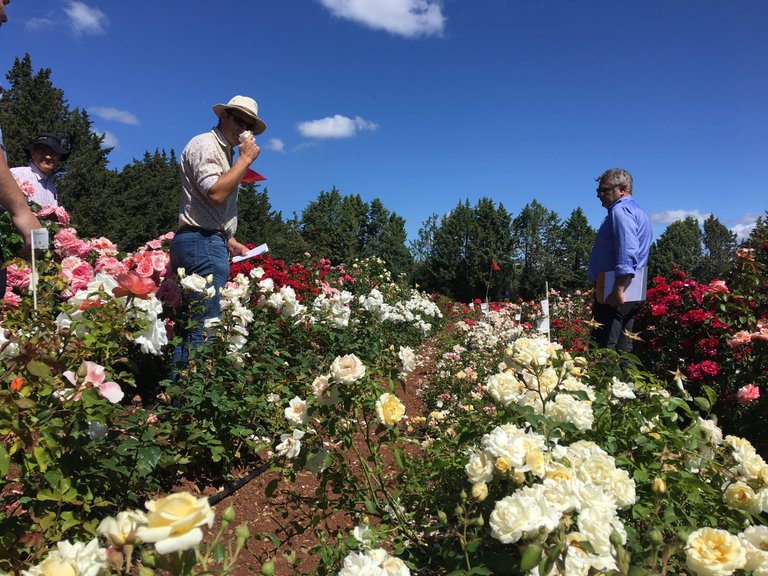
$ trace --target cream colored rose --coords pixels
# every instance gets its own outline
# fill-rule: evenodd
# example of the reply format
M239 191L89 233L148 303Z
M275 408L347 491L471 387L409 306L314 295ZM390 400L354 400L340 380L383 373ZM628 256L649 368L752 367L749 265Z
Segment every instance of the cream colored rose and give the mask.
M36 566L21 571L22 576L97 576L106 572L107 564L107 551L99 546L99 541L95 538L88 543L63 541L58 542L56 550L51 551L46 559Z
M385 425L392 426L401 420L405 414L405 407L397 396L384 392L376 402L376 411L379 421Z
M744 568L746 561L745 551L738 537L720 529L708 528L702 528L691 533L687 540L685 548L687 567L698 576L729 576L736 570Z
M338 402L339 396L337 388L330 381L330 376L326 375L316 377L312 384L312 390L314 396L320 405L327 406L332 405Z
M108 517L102 520L97 529L98 533L108 538L111 545L116 548L121 548L126 544L134 544L136 529L147 524L147 520L146 516L143 512L136 510L132 511L125 511L118 513L116 517Z
M337 357L331 365L330 369L331 377L337 382L341 384L350 384L358 380L364 376L366 371L365 367L357 356L353 354Z
M516 402L519 397L525 390L525 385L510 371L506 371L501 373L490 376L487 381L485 388L494 400L504 406L507 406L513 402Z
M190 549L200 543L203 536L200 526L206 524L210 527L214 520L214 514L209 505L207 498L196 498L188 493L183 492L170 495L159 499L146 502L145 506L149 512L147 516L147 525L137 529L136 534L139 539L148 543L154 543L156 551L162 554L177 551Z
M726 503L733 507L752 512L758 512L758 499L753 489L743 482L734 482L725 489L723 496Z
M493 480L493 458L485 451L473 453L465 467L465 471L470 482L474 484L487 482Z
M57 557L51 556L42 561L39 565L33 567L28 570L22 570L21 574L24 576L79 576L79 572L73 562Z
M765 574L768 570L768 527L764 526L750 526L739 536L746 553L746 561L745 570L750 571L755 571L755 574Z
M483 502L487 498L489 490L487 484L481 482L473 484L471 491L472 498L479 502Z
M503 456L496 458L494 465L494 470L502 476L508 475L512 469L512 466L509 459Z

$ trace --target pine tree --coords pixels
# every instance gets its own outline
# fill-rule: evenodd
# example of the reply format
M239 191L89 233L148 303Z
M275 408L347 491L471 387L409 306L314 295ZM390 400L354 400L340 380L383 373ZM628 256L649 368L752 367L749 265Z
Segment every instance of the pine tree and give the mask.
M691 276L697 269L702 257L702 234L697 220L690 216L682 220L676 221L670 224L665 231L652 246L649 260L649 270L651 277L660 276L669 277L673 266Z
M726 275L737 246L736 234L732 232L712 214L703 222L703 239L704 253L695 274L698 281L708 283L714 279L722 278Z
M535 200L525 206L519 215L513 220L512 229L516 252L515 287L518 295L526 300L544 295L547 283L553 288L558 287L563 277L563 262L557 257L562 235L562 229L559 217L556 213L547 209Z
M557 261L562 264L558 267L562 271L562 276L556 285L557 289L570 293L576 290L588 288L587 275L587 267L596 232L589 224L581 208L575 208L563 226Z

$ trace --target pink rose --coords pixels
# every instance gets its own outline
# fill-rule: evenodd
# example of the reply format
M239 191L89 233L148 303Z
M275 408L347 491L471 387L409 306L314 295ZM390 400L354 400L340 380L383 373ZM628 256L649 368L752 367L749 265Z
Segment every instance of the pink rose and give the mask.
M768 327L765 327L758 323L758 330L750 335L752 340L764 340L768 341Z
M161 251L150 251L150 257L154 270L161 273L165 272L169 263L170 259L169 255L165 252Z
M728 293L729 290L724 280L714 280L710 282L707 288L707 292L714 293Z
M140 276L148 278L154 274L154 268L150 259L146 258L138 262L135 270Z
M70 222L70 216L66 209L61 206L55 207L55 213L59 224L66 226L68 226Z
M11 288L7 286L3 301L7 305L13 307L18 307L21 302L21 297L10 289Z
M117 247L108 239L104 237L95 238L90 241L91 248L95 250L100 254L104 256L115 256L117 253Z
M752 384L747 384L739 389L737 393L737 401L742 404L746 404L755 400L759 398L760 394L760 389Z
M27 289L30 285L30 281L31 269L27 267L19 268L16 264L11 264L6 268L7 272L7 286L11 288Z
M32 183L26 180L23 180L16 178L15 179L18 185L21 190L27 198L31 198L34 194L34 187Z
M89 244L81 240L77 236L77 232L72 228L62 228L54 237L54 248L61 257L72 256L78 256L82 257L86 255L90 252L91 248Z
M751 336L749 332L743 331L737 331L734 335L728 342L728 346L732 348L746 344L750 342Z
M148 299L150 294L154 293L158 289L155 283L151 278L143 277L134 271L130 271L116 276L119 286L113 289L113 294L118 297L128 296L131 295L143 299Z
M117 276L128 271L127 267L121 262L115 258L107 256L102 256L96 261L95 266L96 271L105 273L113 277Z

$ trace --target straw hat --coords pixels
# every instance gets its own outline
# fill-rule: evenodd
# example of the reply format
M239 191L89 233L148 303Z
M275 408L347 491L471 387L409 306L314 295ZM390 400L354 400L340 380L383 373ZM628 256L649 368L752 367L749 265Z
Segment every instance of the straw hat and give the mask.
M263 133L266 129L266 125L258 116L258 106L255 100L246 96L236 95L226 104L217 104L213 106L213 111L220 118L222 112L227 109L233 109L241 112L251 118L254 124L254 130L251 131L256 135Z

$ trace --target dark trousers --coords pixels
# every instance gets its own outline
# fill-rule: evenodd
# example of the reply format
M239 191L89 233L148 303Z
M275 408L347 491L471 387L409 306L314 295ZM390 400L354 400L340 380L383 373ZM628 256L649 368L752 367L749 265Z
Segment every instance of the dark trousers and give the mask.
M608 305L593 301L593 319L601 325L591 331L591 339L601 348L613 349L619 352L631 353L633 345L632 340L626 336L624 332L633 332L635 316L643 305L644 301L625 303L615 308Z

